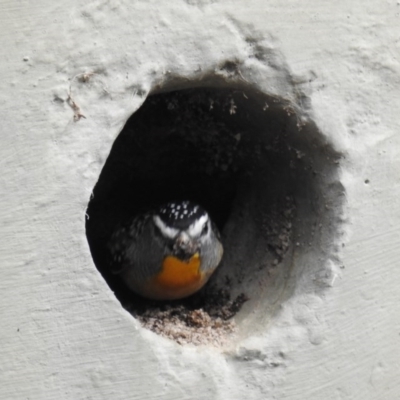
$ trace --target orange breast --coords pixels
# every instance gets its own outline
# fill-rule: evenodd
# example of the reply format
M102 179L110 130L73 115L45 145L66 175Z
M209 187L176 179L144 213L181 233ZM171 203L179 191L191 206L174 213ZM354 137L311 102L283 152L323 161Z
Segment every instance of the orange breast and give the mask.
M200 266L200 261L199 254L197 253L187 261L183 261L173 256L167 256L164 260L161 271L156 278L157 283L165 287L175 288L186 287L187 285L191 285L201 280L201 274L199 270Z
M198 252L187 261L183 261L173 256L168 256L164 259L160 273L152 279L146 286L146 296L157 299L179 299L190 295L198 290L204 285L208 278L200 270L200 257Z

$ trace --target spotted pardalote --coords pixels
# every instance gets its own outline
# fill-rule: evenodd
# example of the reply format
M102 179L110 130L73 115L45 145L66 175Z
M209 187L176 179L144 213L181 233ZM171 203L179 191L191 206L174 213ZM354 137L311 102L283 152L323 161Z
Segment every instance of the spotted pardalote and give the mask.
M202 288L220 263L223 253L223 247L218 230L205 209L199 205L189 201L181 201L167 203L152 211L137 215L127 226L118 228L113 234L108 244L111 257L111 269L120 275L130 289L138 294L148 298L160 300L171 300L187 297Z

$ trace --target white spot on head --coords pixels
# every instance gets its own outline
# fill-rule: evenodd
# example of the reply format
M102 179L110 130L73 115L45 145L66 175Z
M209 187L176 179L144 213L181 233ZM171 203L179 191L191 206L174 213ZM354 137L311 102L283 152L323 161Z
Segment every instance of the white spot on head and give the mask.
M204 214L192 224L189 227L187 231L191 237L195 237L200 236L200 235L205 224L208 223L209 218L207 214Z
M179 232L177 229L169 227L161 220L159 216L155 215L153 218L153 220L155 224L159 229L163 236L172 239L176 237L176 236Z

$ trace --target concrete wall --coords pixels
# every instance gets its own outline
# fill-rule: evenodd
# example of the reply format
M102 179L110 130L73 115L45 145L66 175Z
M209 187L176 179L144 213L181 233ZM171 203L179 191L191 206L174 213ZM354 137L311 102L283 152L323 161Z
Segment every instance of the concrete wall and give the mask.
M395 1L308 2L286 1L148 1L90 2L41 0L35 3L4 1L0 6L0 35L1 195L1 301L0 398L5 399L305 399L397 399L400 395L399 357L400 353L400 274L396 271L400 260L400 179L400 94L400 3ZM329 248L304 250L291 275L296 285L272 318L257 318L257 329L223 347L179 345L145 329L123 309L93 264L85 232L85 209L113 143L130 115L143 103L149 93L178 85L197 86L216 76L233 86L245 83L273 98L285 99L306 123L314 125L320 136L340 156L337 165L343 200ZM326 208L338 206L326 181ZM230 71L220 66L235 65Z

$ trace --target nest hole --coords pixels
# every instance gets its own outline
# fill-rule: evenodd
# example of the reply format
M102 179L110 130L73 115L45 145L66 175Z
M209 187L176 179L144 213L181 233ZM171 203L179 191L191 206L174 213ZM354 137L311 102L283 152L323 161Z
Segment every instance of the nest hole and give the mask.
M340 218L341 188L337 178L338 155L311 121L301 125L290 104L280 99L270 97L252 88L205 87L172 91L150 95L140 109L133 114L115 141L95 188L87 210L89 218L86 223L87 237L95 264L121 304L147 328L182 343L207 344L224 344L230 338L243 338L266 326L273 318L280 305L293 294L296 284L307 271L302 256L313 251L319 266L332 250ZM205 287L190 298L172 302L159 302L147 300L135 295L107 268L107 241L118 224L147 209L169 201L178 199L191 200L204 206L220 229L225 251L221 265Z

